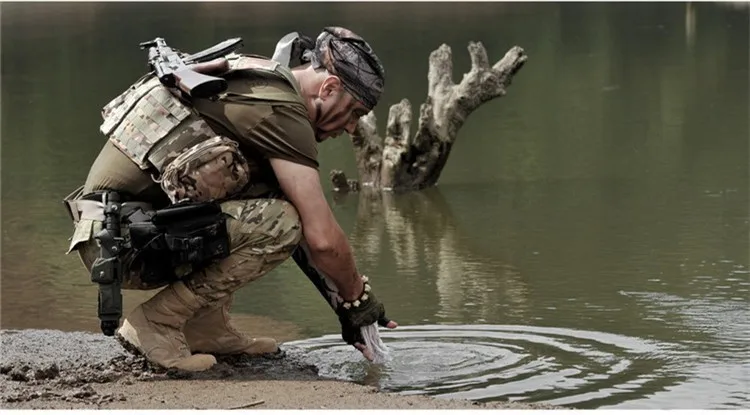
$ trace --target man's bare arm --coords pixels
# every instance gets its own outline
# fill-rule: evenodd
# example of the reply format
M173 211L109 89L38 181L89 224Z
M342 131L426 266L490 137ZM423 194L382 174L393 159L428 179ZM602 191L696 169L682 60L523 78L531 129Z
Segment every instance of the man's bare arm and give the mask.
M317 170L307 166L282 159L272 158L270 162L283 191L300 214L304 237L310 249L311 260L317 268L332 279L337 286L339 293L345 300L350 301L359 297L363 289L363 283L357 270L352 250L345 234L337 222L324 195Z

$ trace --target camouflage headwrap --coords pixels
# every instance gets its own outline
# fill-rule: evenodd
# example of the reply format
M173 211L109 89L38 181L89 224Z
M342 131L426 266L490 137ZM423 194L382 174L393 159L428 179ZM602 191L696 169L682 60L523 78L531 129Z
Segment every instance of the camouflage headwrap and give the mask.
M369 109L374 109L383 91L384 85L384 69L379 59L365 40L350 30L340 27L326 27L316 40L314 49L307 54L314 68L324 68L341 79L344 88Z

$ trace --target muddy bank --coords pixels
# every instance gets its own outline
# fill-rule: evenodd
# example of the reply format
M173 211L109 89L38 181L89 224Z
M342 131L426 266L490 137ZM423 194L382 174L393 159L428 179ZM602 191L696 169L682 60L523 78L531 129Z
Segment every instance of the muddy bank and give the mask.
M546 407L539 405L493 403L488 405L465 401L379 393L375 388L319 378L315 367L305 363L300 350L285 345L281 356L251 358L219 357L219 363L211 370L195 374L154 368L141 357L130 354L114 339L100 334L84 332L65 332L54 330L0 330L0 407L7 409L96 409L100 408L123 409L226 409L252 407L268 409L279 408L315 409L320 408L508 408L521 409Z

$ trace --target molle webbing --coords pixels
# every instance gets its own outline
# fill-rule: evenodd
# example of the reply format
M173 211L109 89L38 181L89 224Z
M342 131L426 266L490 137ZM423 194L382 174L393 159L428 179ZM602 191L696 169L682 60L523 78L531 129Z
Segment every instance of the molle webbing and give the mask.
M175 157L179 151L212 137L215 135L206 122L192 111L159 82L157 77L152 78L138 83L106 106L103 112L104 120L100 130L111 139L114 145L130 157L141 169L145 170L153 166L159 172L168 160Z
M160 175L165 165L176 158L182 151L217 135L196 111L191 108L170 90L162 85L158 78L147 74L102 109L103 122L100 128L101 132L111 140L114 145L124 153L143 170L155 169ZM299 87L291 72L277 62L261 58L235 55L226 56L232 69L223 76L228 78L235 75L253 77L271 77L284 80L294 88L294 92L281 91L275 88L270 88L266 91L260 90L248 94L224 93L219 96L228 101L252 103L272 103L305 104L299 93Z

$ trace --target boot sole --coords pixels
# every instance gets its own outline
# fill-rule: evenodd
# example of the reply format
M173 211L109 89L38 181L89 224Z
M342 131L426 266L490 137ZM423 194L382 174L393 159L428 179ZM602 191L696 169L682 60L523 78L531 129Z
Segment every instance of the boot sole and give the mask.
M207 354L214 355L217 359L222 358L231 358L244 357L253 359L258 358L272 360L278 360L282 359L286 357L286 353L283 349L279 348L276 352L260 353L256 353L252 354L240 352L233 352L229 353L223 352L214 352L200 349L192 350L191 349L191 353L196 354Z

